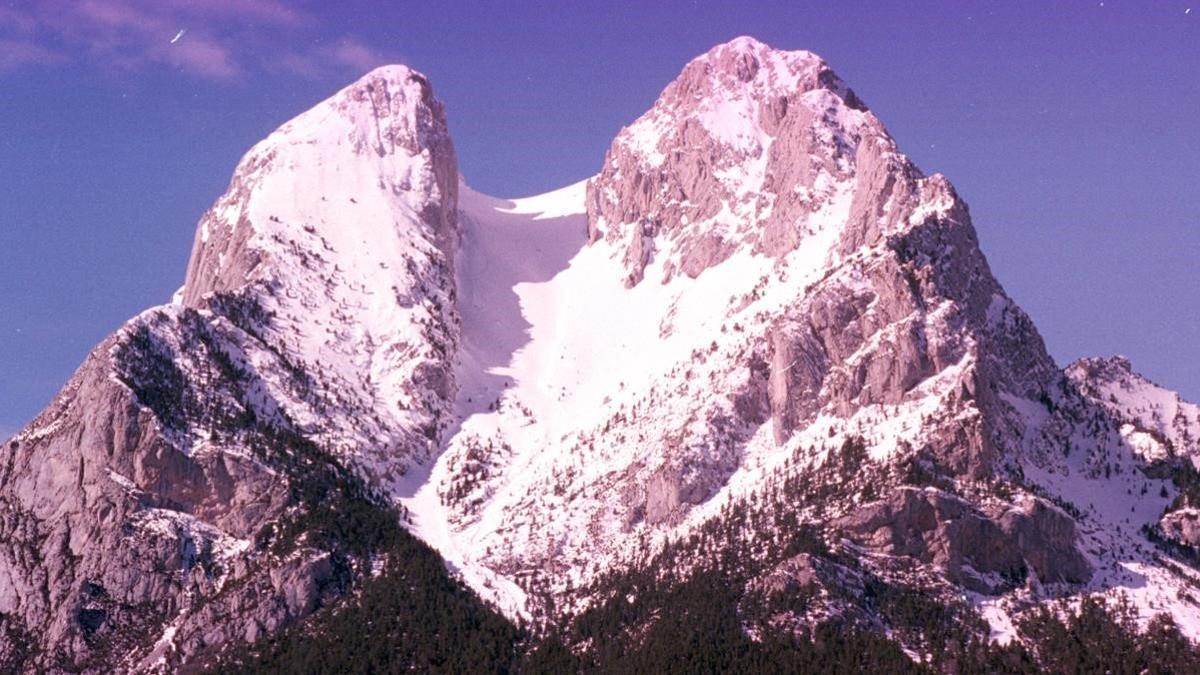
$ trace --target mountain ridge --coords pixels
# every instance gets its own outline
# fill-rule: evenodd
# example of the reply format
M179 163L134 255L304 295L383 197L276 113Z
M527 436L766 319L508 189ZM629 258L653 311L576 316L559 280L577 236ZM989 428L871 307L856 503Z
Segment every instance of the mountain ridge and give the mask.
M505 201L477 193L461 181L444 111L423 76L404 66L381 67L282 127L243 157L225 195L201 218L184 286L174 303L139 314L96 349L48 409L5 445L0 532L14 542L0 557L9 592L0 593L0 616L13 630L47 635L37 667L167 669L287 631L404 566L394 553L399 522L439 552L459 580L510 618L563 634L569 650L587 651L569 632L617 600L640 574L678 579L730 558L741 603L777 605L780 594L824 597L819 607L744 618L758 634L802 635L832 618L895 634L910 657L931 640L863 599L862 593L913 586L987 624L988 637L1011 642L1020 619L1056 598L1126 593L1143 624L1165 609L1192 639L1200 638L1200 612L1187 589L1200 582L1187 557L1198 549L1200 409L1135 375L1125 360L1085 360L1059 370L1027 315L1004 293L979 249L967 206L941 174L925 175L907 159L861 99L811 52L780 52L744 36L690 61L647 113L618 133L597 176L542 196ZM337 526L338 514L358 513L366 527Z

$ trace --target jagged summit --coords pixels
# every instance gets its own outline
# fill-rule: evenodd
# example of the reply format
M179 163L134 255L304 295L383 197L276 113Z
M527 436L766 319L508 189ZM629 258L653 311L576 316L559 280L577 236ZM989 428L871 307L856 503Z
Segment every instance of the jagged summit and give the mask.
M381 65L370 70L346 88L369 87L376 82L384 82L394 86L405 86L409 81L424 82L428 87L428 78L422 73L405 64L396 63ZM432 95L431 91L427 94Z
M689 63L679 78L684 84L678 93L695 95L704 93L693 88L695 81L688 71L699 70L714 77L714 84L727 89L739 89L746 94L760 96L782 93L786 94L809 88L814 83L830 90L846 100L851 107L865 109L861 102L820 56L807 50L784 50L774 48L750 36L741 36L715 46Z
M681 536L721 509L755 492L786 461L815 467L850 438L864 439L876 461L889 464L926 457L953 472L985 479L1022 460L1031 426L1010 401L1035 400L1061 377L1028 317L1004 294L981 254L966 206L943 177L925 176L904 157L881 125L815 57L744 40L716 48L685 66L652 107L615 138L600 174L588 181L585 209L589 241L558 273L513 286L530 339L512 354L502 387L479 394L433 473L438 497L409 504L424 528L458 544L452 558L457 569L498 571L528 582L519 593L501 583L485 584L504 606L537 607L529 589L549 583L552 595L564 591L564 578L645 556L668 537ZM505 226L505 210L472 210L476 241Z
M452 265L458 244L458 167L443 108L423 75L405 66L380 67L286 124L250 150L238 165L227 191L200 220L181 300L185 306L210 310L233 297L252 300L271 320L260 336L299 367L315 369L320 384L294 401L288 414L321 434L327 442L366 463L379 480L397 480L405 469L404 456L429 456L455 387L450 371L458 322Z
M242 158L226 192L200 219L184 286L173 304L140 313L96 348L52 404L12 443L1 469L0 511L0 536L7 544L0 552L0 658L13 629L49 636L45 668L79 670L88 659L107 659L108 669L142 669L306 616L349 570L344 556L303 539L283 558L254 547L319 508L337 508L345 489L390 494L412 466L434 455L456 393L453 372L459 325L453 269L458 240L457 165L442 106L423 77L402 65L375 70L275 131ZM349 486L335 484L341 466L356 476ZM229 624L204 612L232 612L242 617ZM49 579L37 560L58 560ZM16 611L22 615L17 628L4 622ZM315 486L306 471L326 476Z
M457 164L443 109L423 76L404 65L380 67L286 124L250 150L239 163L226 194L204 215L199 224L182 296L183 302L196 307L207 292L234 290L251 281L277 275L271 253L285 237L311 253L331 245L334 256L362 255L369 258L394 254L389 249L410 246L405 221L423 219L435 243L451 258L456 238ZM320 244L317 237L332 241Z
M921 174L898 150L882 125L819 57L808 52L776 50L750 38L739 38L692 60L663 92L651 109L619 134L608 152L602 172L589 187L590 238L620 242L630 285L640 282L651 259L664 260L664 280L680 272L692 277L741 248L778 258L822 234L847 241L842 250L856 246L878 229L876 222L862 222L865 210L879 210L895 190L906 201L922 200L936 210L958 200L940 176L918 184Z
M1075 371L1084 371L1108 377L1118 377L1134 373L1132 364L1129 358L1121 353L1107 357L1085 357L1077 360L1067 367L1068 372Z

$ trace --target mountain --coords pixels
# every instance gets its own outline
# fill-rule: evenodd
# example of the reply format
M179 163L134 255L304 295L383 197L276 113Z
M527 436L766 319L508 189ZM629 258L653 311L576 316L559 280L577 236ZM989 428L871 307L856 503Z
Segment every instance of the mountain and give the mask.
M200 220L185 283L171 304L145 311L99 345L51 405L6 445L0 480L0 657L13 670L337 669L657 671L855 669L967 672L1080 667L1123 644L1121 668L1170 668L1195 657L1188 640L1199 639L1200 408L1138 376L1124 359L1085 360L1060 370L1030 321L991 274L964 203L944 176L920 172L858 96L819 57L738 38L692 60L645 114L617 134L596 177L543 195L507 201L474 192L460 177L444 111L422 75L400 65L380 68L279 129L242 158L227 191Z
M3 507L0 608L9 640L0 652L10 655L32 640L28 664L71 670L167 666L233 639L252 640L307 614L386 562L382 550L400 524L383 495L413 466L433 456L455 395L452 367L459 332L453 265L457 240L457 165L442 109L422 76L401 66L377 70L291 122L253 148L241 161L226 192L201 219L185 284L172 304L144 311L96 348L51 405L9 443L0 476Z

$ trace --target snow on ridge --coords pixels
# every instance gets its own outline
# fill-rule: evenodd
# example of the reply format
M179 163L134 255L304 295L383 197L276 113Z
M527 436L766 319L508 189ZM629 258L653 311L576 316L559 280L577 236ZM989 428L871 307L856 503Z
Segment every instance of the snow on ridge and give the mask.
M581 215L585 212L582 205L586 195L586 187L590 177L575 183L538 195L529 197L512 199L510 208L497 208L501 212L524 215L529 214L534 214L534 220L554 219Z
M1200 468L1200 405L1186 401L1176 392L1166 389L1134 371L1128 359L1121 356L1108 358L1080 359L1066 368L1067 375L1088 398L1113 414L1120 423L1121 436L1148 460L1163 459L1173 456L1188 457Z

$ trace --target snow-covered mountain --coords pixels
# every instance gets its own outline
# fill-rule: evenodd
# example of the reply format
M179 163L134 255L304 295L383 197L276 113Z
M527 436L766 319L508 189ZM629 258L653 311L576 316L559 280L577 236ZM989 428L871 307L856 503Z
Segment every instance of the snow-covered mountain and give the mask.
M1124 360L1083 360L1062 371L1049 357L1035 327L990 273L964 203L944 176L924 174L902 154L879 120L820 57L738 38L692 60L646 113L617 135L596 177L543 195L510 201L478 194L460 177L444 113L422 75L400 66L378 69L273 133L243 158L227 191L200 221L185 283L172 303L140 314L96 349L48 410L6 445L0 484L0 620L0 654L19 667L148 669L202 663L353 599L376 578L404 570L399 523L440 553L455 577L505 614L596 660L604 649L583 627L620 603L630 635L653 630L663 609L640 578L666 587L714 569L734 575L741 633L763 644L774 634L801 639L834 619L887 636L907 658L945 669L933 632L917 630L878 598L912 588L958 623L974 616L978 640L1021 641L1020 622L1053 599L1123 595L1143 624L1166 612L1192 640L1200 637L1197 558L1200 542L1200 408L1134 374Z
M256 338L312 380L304 391L272 397L284 414L319 442L350 461L374 482L386 487L398 481L412 461L425 461L434 454L455 389L451 372L459 330L452 268L458 239L457 165L442 109L422 76L402 66L378 69L338 95L288 123L252 149L240 163L228 190L200 220L186 280L177 297L177 305L206 310L234 295L254 302L266 317ZM269 418L272 410L256 410Z
M0 618L11 641L0 648L7 656L34 639L37 667L80 669L172 664L232 639L252 639L283 626L345 590L346 576L363 562L345 552L375 553L326 530L314 536L312 518L350 509L368 492L392 490L410 468L434 457L455 396L452 368L460 335L453 266L457 241L457 166L443 111L421 74L398 66L378 69L289 123L252 149L239 164L227 191L201 219L185 284L171 304L142 312L96 348L51 405L6 445L6 461L0 465L0 579Z

